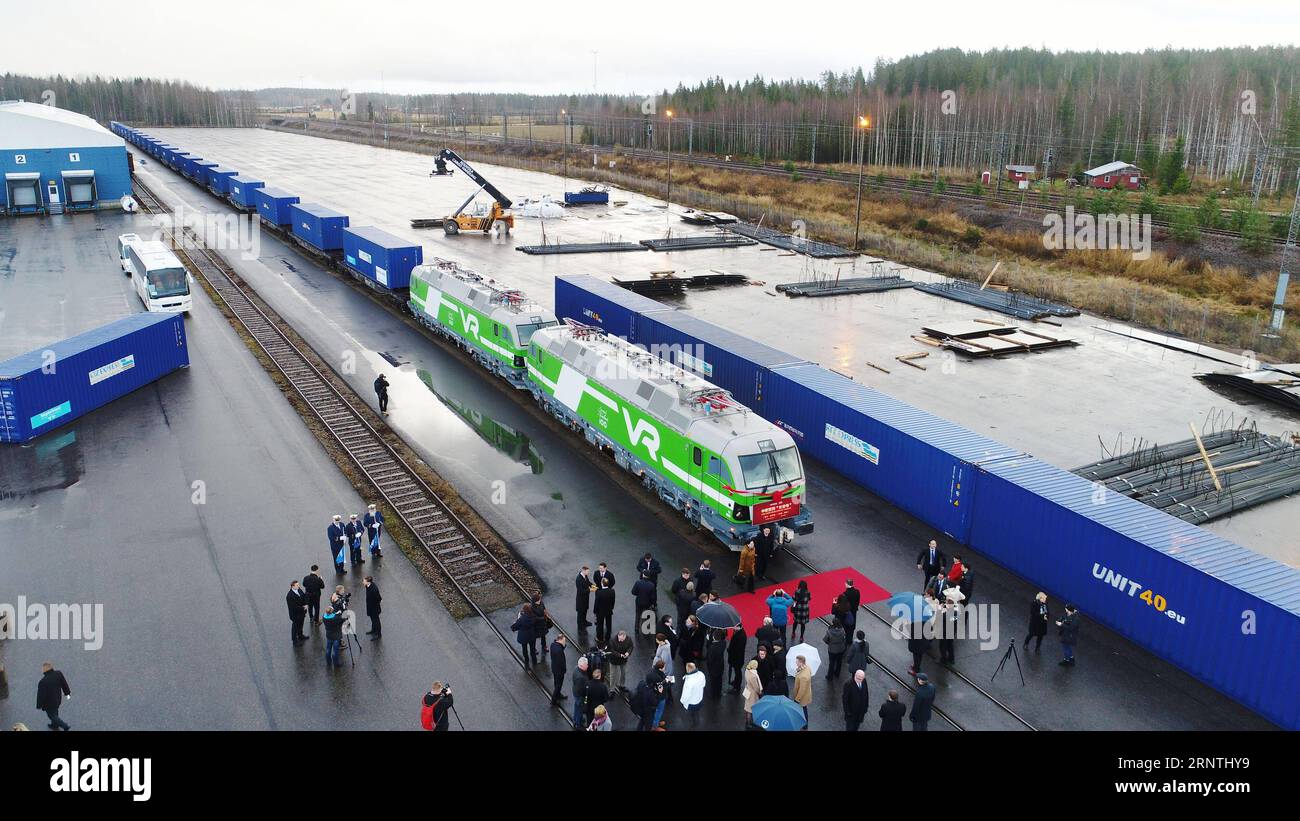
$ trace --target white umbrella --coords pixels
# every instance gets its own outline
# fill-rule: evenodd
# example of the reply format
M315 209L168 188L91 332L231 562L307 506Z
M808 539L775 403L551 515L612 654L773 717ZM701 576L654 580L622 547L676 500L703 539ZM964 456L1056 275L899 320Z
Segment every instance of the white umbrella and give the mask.
M822 662L819 651L811 645L806 643L801 643L789 649L786 654L786 667L788 675L793 676L796 672L797 656L804 656L808 667L810 668L811 674L815 676Z

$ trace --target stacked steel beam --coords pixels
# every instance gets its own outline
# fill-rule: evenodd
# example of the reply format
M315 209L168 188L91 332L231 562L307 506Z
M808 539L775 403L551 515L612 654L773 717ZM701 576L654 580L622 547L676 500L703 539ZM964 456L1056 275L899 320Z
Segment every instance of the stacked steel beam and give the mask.
M1080 312L1073 307L1051 302L1019 292L996 289L983 289L972 283L959 280L939 283L917 284L916 289L930 294L999 312L1027 320L1034 320L1051 316L1062 317L1077 316Z
M1108 490L1125 495L1192 523L1204 523L1279 498L1300 492L1300 447L1280 437L1265 435L1251 428L1236 428L1218 431L1201 437L1200 447L1194 438L1160 446L1143 447L1075 469L1074 474L1103 484ZM1201 453L1202 446L1215 472L1212 476Z

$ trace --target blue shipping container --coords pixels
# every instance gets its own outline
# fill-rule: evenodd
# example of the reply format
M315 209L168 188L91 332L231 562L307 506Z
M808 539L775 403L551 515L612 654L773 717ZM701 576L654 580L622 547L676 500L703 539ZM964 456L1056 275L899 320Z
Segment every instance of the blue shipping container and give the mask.
M226 168L218 165L213 167L208 170L207 179L207 187L219 196L226 196L229 192L229 180L237 174L235 170Z
M1157 654L1289 730L1300 730L1300 668L1294 653L1300 645L1300 572L1122 495L1100 490L1091 482L1036 459L1025 457L985 465L979 478L969 544L983 554L1040 585L1057 599L1075 603L1083 613Z
M140 313L0 363L0 442L23 442L54 429L189 364L183 317L177 314Z
M290 206L299 202L299 197L272 186L265 186L256 190L255 196L258 212L261 218L269 224L282 227L293 225L293 216L290 212Z
M394 236L374 227L345 228L342 233L344 265L366 279L391 290L409 288L411 269L423 261L422 248L419 244Z
M979 503L977 480L978 466L1021 456L1020 452L815 365L803 364L770 371L764 416L793 435L802 452L814 457L959 542L966 544L973 514Z
M636 320L636 341L655 354L676 364L731 392L735 399L765 416L765 402L771 369L807 362L803 358L773 348L679 310L675 311L659 311L643 314Z
M350 225L348 216L321 205L313 203L297 203L289 206L293 221L293 232L295 236L312 247L325 252L342 250L342 230Z
M247 209L257 209L256 192L265 185L264 181L241 175L235 175L230 178L228 197L237 206Z
M670 307L609 282L585 275L563 275L555 277L555 313L559 319L571 319L584 324L597 326L609 333L635 343L640 342L636 337L638 314L674 310Z
M206 187L208 184L208 173L209 169L218 167L218 163L200 158L193 158L189 163L191 178L201 186Z

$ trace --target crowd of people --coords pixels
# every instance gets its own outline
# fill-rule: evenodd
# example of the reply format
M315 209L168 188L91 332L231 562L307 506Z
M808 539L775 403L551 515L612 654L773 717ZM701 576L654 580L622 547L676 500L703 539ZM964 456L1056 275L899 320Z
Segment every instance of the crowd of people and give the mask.
M753 708L763 696L778 695L790 698L804 709L805 728L813 698L813 667L807 655L788 656L791 647L807 641L812 595L805 580L790 593L778 587L765 601L768 614L751 639L743 626L720 630L701 623L699 609L719 599L717 573L707 558L694 568L684 566L667 589L665 607L660 608L660 563L647 552L635 566L636 581L631 585L632 616L640 634L653 638L653 651L642 655L628 630L613 629L617 597L615 575L606 563L581 566L574 579L576 620L581 637L594 627L594 640L570 667L568 636L555 630L554 618L540 594L521 606L511 626L524 666L548 663L552 681L552 705L570 699L569 716L575 730L612 731L615 725L607 706L616 698L625 698L640 731L666 730L666 715L680 707L678 722L698 728L704 701L720 702L725 693L739 698L745 728L754 728ZM827 654L823 679L839 683L845 730L859 730L866 719L870 705L865 669L872 661L865 631L855 629L861 595L852 578L832 604L830 624L819 639ZM910 718L913 729L927 729L935 692L926 675L920 673ZM752 592L752 577L763 578L757 556L771 557L751 542L742 553L735 583ZM907 708L893 689L877 712L882 730L899 730ZM645 663L646 672L629 673Z

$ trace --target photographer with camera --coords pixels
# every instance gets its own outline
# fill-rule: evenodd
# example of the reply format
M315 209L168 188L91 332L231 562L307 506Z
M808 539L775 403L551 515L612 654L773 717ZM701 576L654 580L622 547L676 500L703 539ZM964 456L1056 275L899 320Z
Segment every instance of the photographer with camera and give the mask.
M424 730L435 731L446 731L450 729L446 714L455 706L450 684L445 685L440 681L434 681L428 693L422 699L421 722Z
M343 632L343 626L345 619L345 612L336 609L333 605L327 605L323 617L326 639L325 657L327 666L338 667L342 666L340 655Z
M344 586L340 584L336 586L330 598L330 604L336 612L346 611L349 606L351 594L347 592Z

